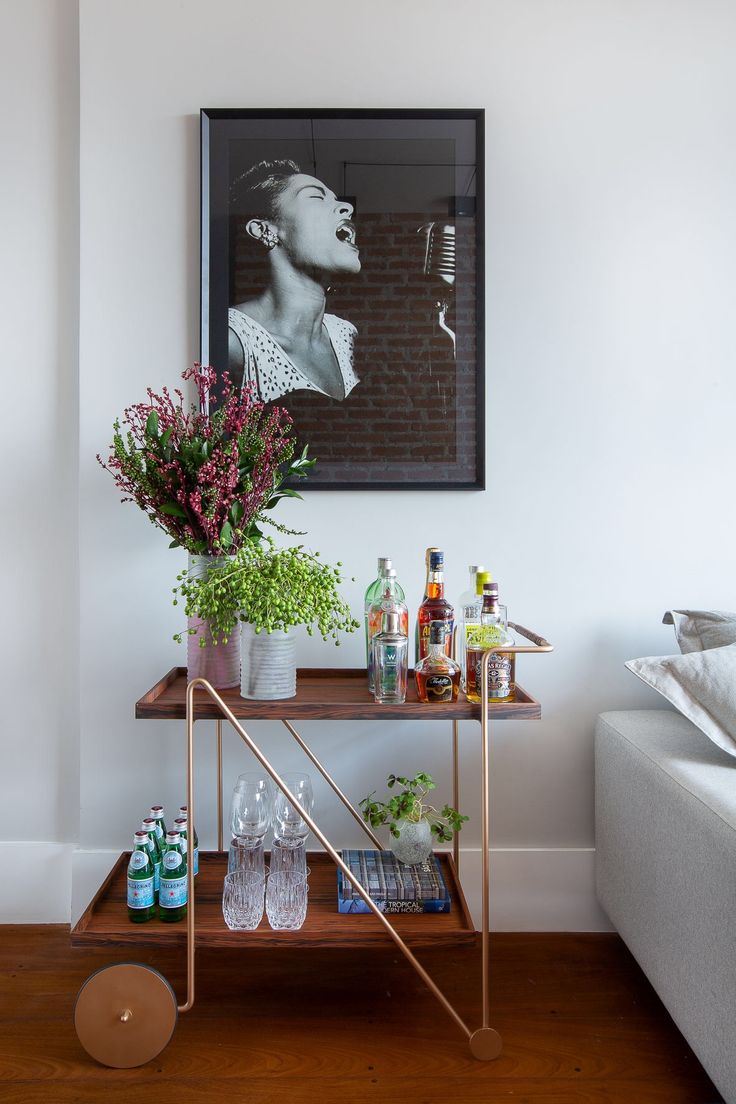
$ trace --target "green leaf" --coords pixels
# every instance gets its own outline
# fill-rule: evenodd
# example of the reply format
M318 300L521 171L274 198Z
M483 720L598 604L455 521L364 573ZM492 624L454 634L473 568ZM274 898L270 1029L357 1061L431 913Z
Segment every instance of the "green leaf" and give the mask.
M171 548L176 548L181 547L180 542L177 540L172 540L169 545L168 547Z
M159 512L172 516L186 518L186 513L179 503L171 503L164 503L159 508Z
M244 515L245 510L242 504L239 500L234 500L230 509L230 519L235 526L238 526Z
M158 413L154 410L152 410L147 418L145 431L147 436L154 438L158 437Z
M232 543L232 539L233 535L230 523L226 521L222 527L220 533L220 542L224 548L229 548Z

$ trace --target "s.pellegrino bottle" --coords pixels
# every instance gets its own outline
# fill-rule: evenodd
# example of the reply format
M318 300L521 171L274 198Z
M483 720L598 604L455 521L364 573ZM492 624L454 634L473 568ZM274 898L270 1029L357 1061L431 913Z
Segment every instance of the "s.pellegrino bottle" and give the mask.
M187 907L187 874L186 857L182 853L180 847L180 836L178 832L169 831L166 836L163 853L159 895L159 916L162 921L169 922L181 921L186 915Z
M408 635L402 628L400 613L396 610L390 610L383 613L381 631L372 638L372 644L374 679L374 697L376 702L383 704L404 702L406 698L408 667Z
M161 853L156 832L156 823L151 816L143 819L141 826L141 830L146 832L151 859L154 864L154 892L156 904L158 899L160 884L161 863L162 859Z
M148 837L146 831L136 831L133 840L133 848L127 869L127 904L129 921L140 923L153 919L155 915L154 886L154 867L148 844Z
M155 805L150 808L149 816L155 820L156 824L156 832L160 849L162 850L167 830L164 820L164 807L161 805Z
M454 611L452 606L444 597L444 554L440 549L430 548L427 552L427 577L424 598L419 608L417 618L417 644L416 658L417 662L426 657L429 649L430 624L434 621L442 622L445 626L445 635L444 650L449 657L452 653L452 637L454 622Z
M193 872L195 877L198 873L199 863L199 844L198 837L195 825L192 825L193 839L193 855L194 867ZM183 805L179 807L178 817L186 820L188 825L188 805Z
M492 580L491 572L486 571L484 567L478 565L469 567L470 579L470 587L460 597L458 604L456 643L456 658L461 668L461 688L464 692L467 688L466 671L466 645L468 629L480 625L481 615L483 604L483 586Z
M466 659L467 671L466 698L478 704L482 699L482 667L483 655L488 649L514 645L514 639L507 626L504 608L498 603L498 583L493 582L485 584L480 626L474 626L468 630ZM489 661L488 674L488 703L497 703L513 701L515 697L515 652L505 652L501 649L493 652Z
M397 579L395 569L388 568L382 581L382 585L376 598L369 608L368 613L368 675L369 689L373 692L375 688L374 661L374 655L372 644L375 635L382 631L384 615L389 612L396 612L399 618L399 631L408 637L408 609L404 600L405 596L404 591Z
M174 822L174 830L178 831L180 835L180 846L183 856L188 857L188 818L184 816L179 816ZM196 877L198 873L198 848L195 832L195 836L192 842L193 848L192 865L193 863L193 875Z

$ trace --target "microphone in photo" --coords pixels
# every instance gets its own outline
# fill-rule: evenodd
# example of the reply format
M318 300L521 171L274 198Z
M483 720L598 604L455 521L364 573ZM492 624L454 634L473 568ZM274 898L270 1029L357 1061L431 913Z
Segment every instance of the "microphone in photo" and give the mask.
M434 305L438 312L438 325L450 337L453 347L453 354L457 353L455 333L447 326L446 319L451 303L452 290L454 286L456 273L456 251L455 228L453 224L436 221L423 225L417 233L424 233L426 237L424 267L424 276L441 286Z

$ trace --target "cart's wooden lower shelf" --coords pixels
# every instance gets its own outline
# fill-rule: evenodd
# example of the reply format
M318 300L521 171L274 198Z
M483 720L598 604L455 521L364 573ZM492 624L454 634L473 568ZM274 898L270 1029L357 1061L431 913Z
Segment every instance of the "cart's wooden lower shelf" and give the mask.
M265 915L258 929L252 932L231 932L224 923L221 905L223 881L227 868L227 852L201 853L199 871L195 884L196 946L289 947L299 946L362 947L386 945L390 937L374 914L340 914L337 910L337 885L335 864L326 853L310 853L309 904L305 925L297 932L275 932L269 926ZM174 924L153 920L141 925L128 921L126 901L128 853L123 852L96 896L71 932L72 945L186 945L186 921ZM438 853L444 877L452 898L452 912L445 914L392 914L388 919L405 942L412 947L475 944L475 931L450 854Z

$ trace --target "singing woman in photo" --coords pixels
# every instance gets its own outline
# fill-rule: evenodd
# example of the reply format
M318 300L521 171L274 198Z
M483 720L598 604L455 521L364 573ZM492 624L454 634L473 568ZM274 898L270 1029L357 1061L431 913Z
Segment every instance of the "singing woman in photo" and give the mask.
M323 182L302 172L293 160L261 161L236 180L231 189L231 211L244 221L247 234L267 256L268 280L259 294L228 309L230 379L254 384L257 397L268 402L296 390L310 390L343 401L359 381L353 370L353 346L357 330L350 322L325 312L327 289L336 278L361 272L352 205L339 199Z

